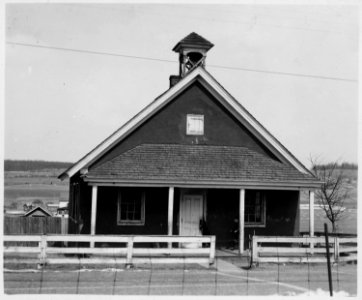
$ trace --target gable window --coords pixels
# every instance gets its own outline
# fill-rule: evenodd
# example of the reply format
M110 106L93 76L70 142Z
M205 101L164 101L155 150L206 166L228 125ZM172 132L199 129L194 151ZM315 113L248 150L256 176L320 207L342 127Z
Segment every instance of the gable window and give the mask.
M265 199L265 195L263 192L259 191L254 192L250 191L249 195L245 199L245 226L248 227L264 227L265 225L266 203Z
M187 135L203 135L204 133L204 116L202 115L187 114L187 122L186 126L187 130Z
M144 225L145 221L145 193L137 189L123 189L118 192L118 202L117 221L118 225Z

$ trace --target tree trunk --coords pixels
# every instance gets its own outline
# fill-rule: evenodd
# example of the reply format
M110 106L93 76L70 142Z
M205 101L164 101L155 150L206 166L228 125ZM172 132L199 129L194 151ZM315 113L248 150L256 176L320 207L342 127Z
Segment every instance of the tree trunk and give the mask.
M332 223L332 232L334 235L337 231L337 225L335 221L330 222Z

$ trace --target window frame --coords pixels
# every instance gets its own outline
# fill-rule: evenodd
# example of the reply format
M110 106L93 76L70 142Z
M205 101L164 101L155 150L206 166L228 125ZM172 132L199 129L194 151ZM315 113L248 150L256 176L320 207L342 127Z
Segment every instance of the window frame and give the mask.
M260 196L261 202L261 211L262 209L261 216L261 221L259 222L246 222L246 215L245 215L244 216L244 227L266 227L266 195L264 192L260 191L256 191L254 201L256 200L256 196L259 192ZM246 197L245 199L245 209L246 207ZM244 213L245 214L247 214L246 213L246 209Z
M186 117L186 133L187 135L196 136L200 136L204 135L204 127L205 123L204 121L205 119L203 114L187 114ZM189 124L189 120L201 120L202 122L202 129L200 132L190 131L188 124Z
M122 194L122 190L120 190L118 191L117 202L117 225L122 226L144 226L145 224L145 191L142 191L141 194L141 212L140 216L141 216L140 220L122 220L121 217L121 208Z

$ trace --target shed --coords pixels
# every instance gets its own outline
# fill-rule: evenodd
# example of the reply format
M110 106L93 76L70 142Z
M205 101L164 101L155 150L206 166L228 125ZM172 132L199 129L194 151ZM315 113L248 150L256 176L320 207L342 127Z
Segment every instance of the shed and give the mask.
M49 211L44 208L38 206L28 211L23 214L24 217L51 217L52 215Z

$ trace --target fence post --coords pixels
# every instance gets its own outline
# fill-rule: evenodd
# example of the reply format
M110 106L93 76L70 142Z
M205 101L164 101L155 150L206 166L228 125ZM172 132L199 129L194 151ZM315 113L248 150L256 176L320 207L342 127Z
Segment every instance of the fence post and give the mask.
M331 269L330 262L329 242L328 235L328 230L327 223L324 223L325 242L326 246L327 264L328 277L329 285L330 296L332 297L333 295L333 286Z
M133 246L133 241L134 243L133 239L134 237L132 236L128 238L127 247L127 257L126 264L127 268L130 268L132 265Z
M336 237L334 239L334 262L337 263L338 263L339 257L339 239L340 238Z
M314 240L313 242L314 237L310 236L309 239L310 237L310 244L309 242L310 246L310 254L313 255L314 253Z
M215 259L215 250L216 238L215 236L211 236L210 241L210 252L209 261L209 265L212 265L214 263Z
M38 268L42 268L45 265L46 261L46 255L47 241L47 237L46 235L42 235L39 244L40 251L39 255L39 259L40 261L38 265Z
M258 242L257 240L257 236L253 235L252 238L252 252L251 263L252 265L257 263L258 261L258 254L257 245L258 247L257 243Z

